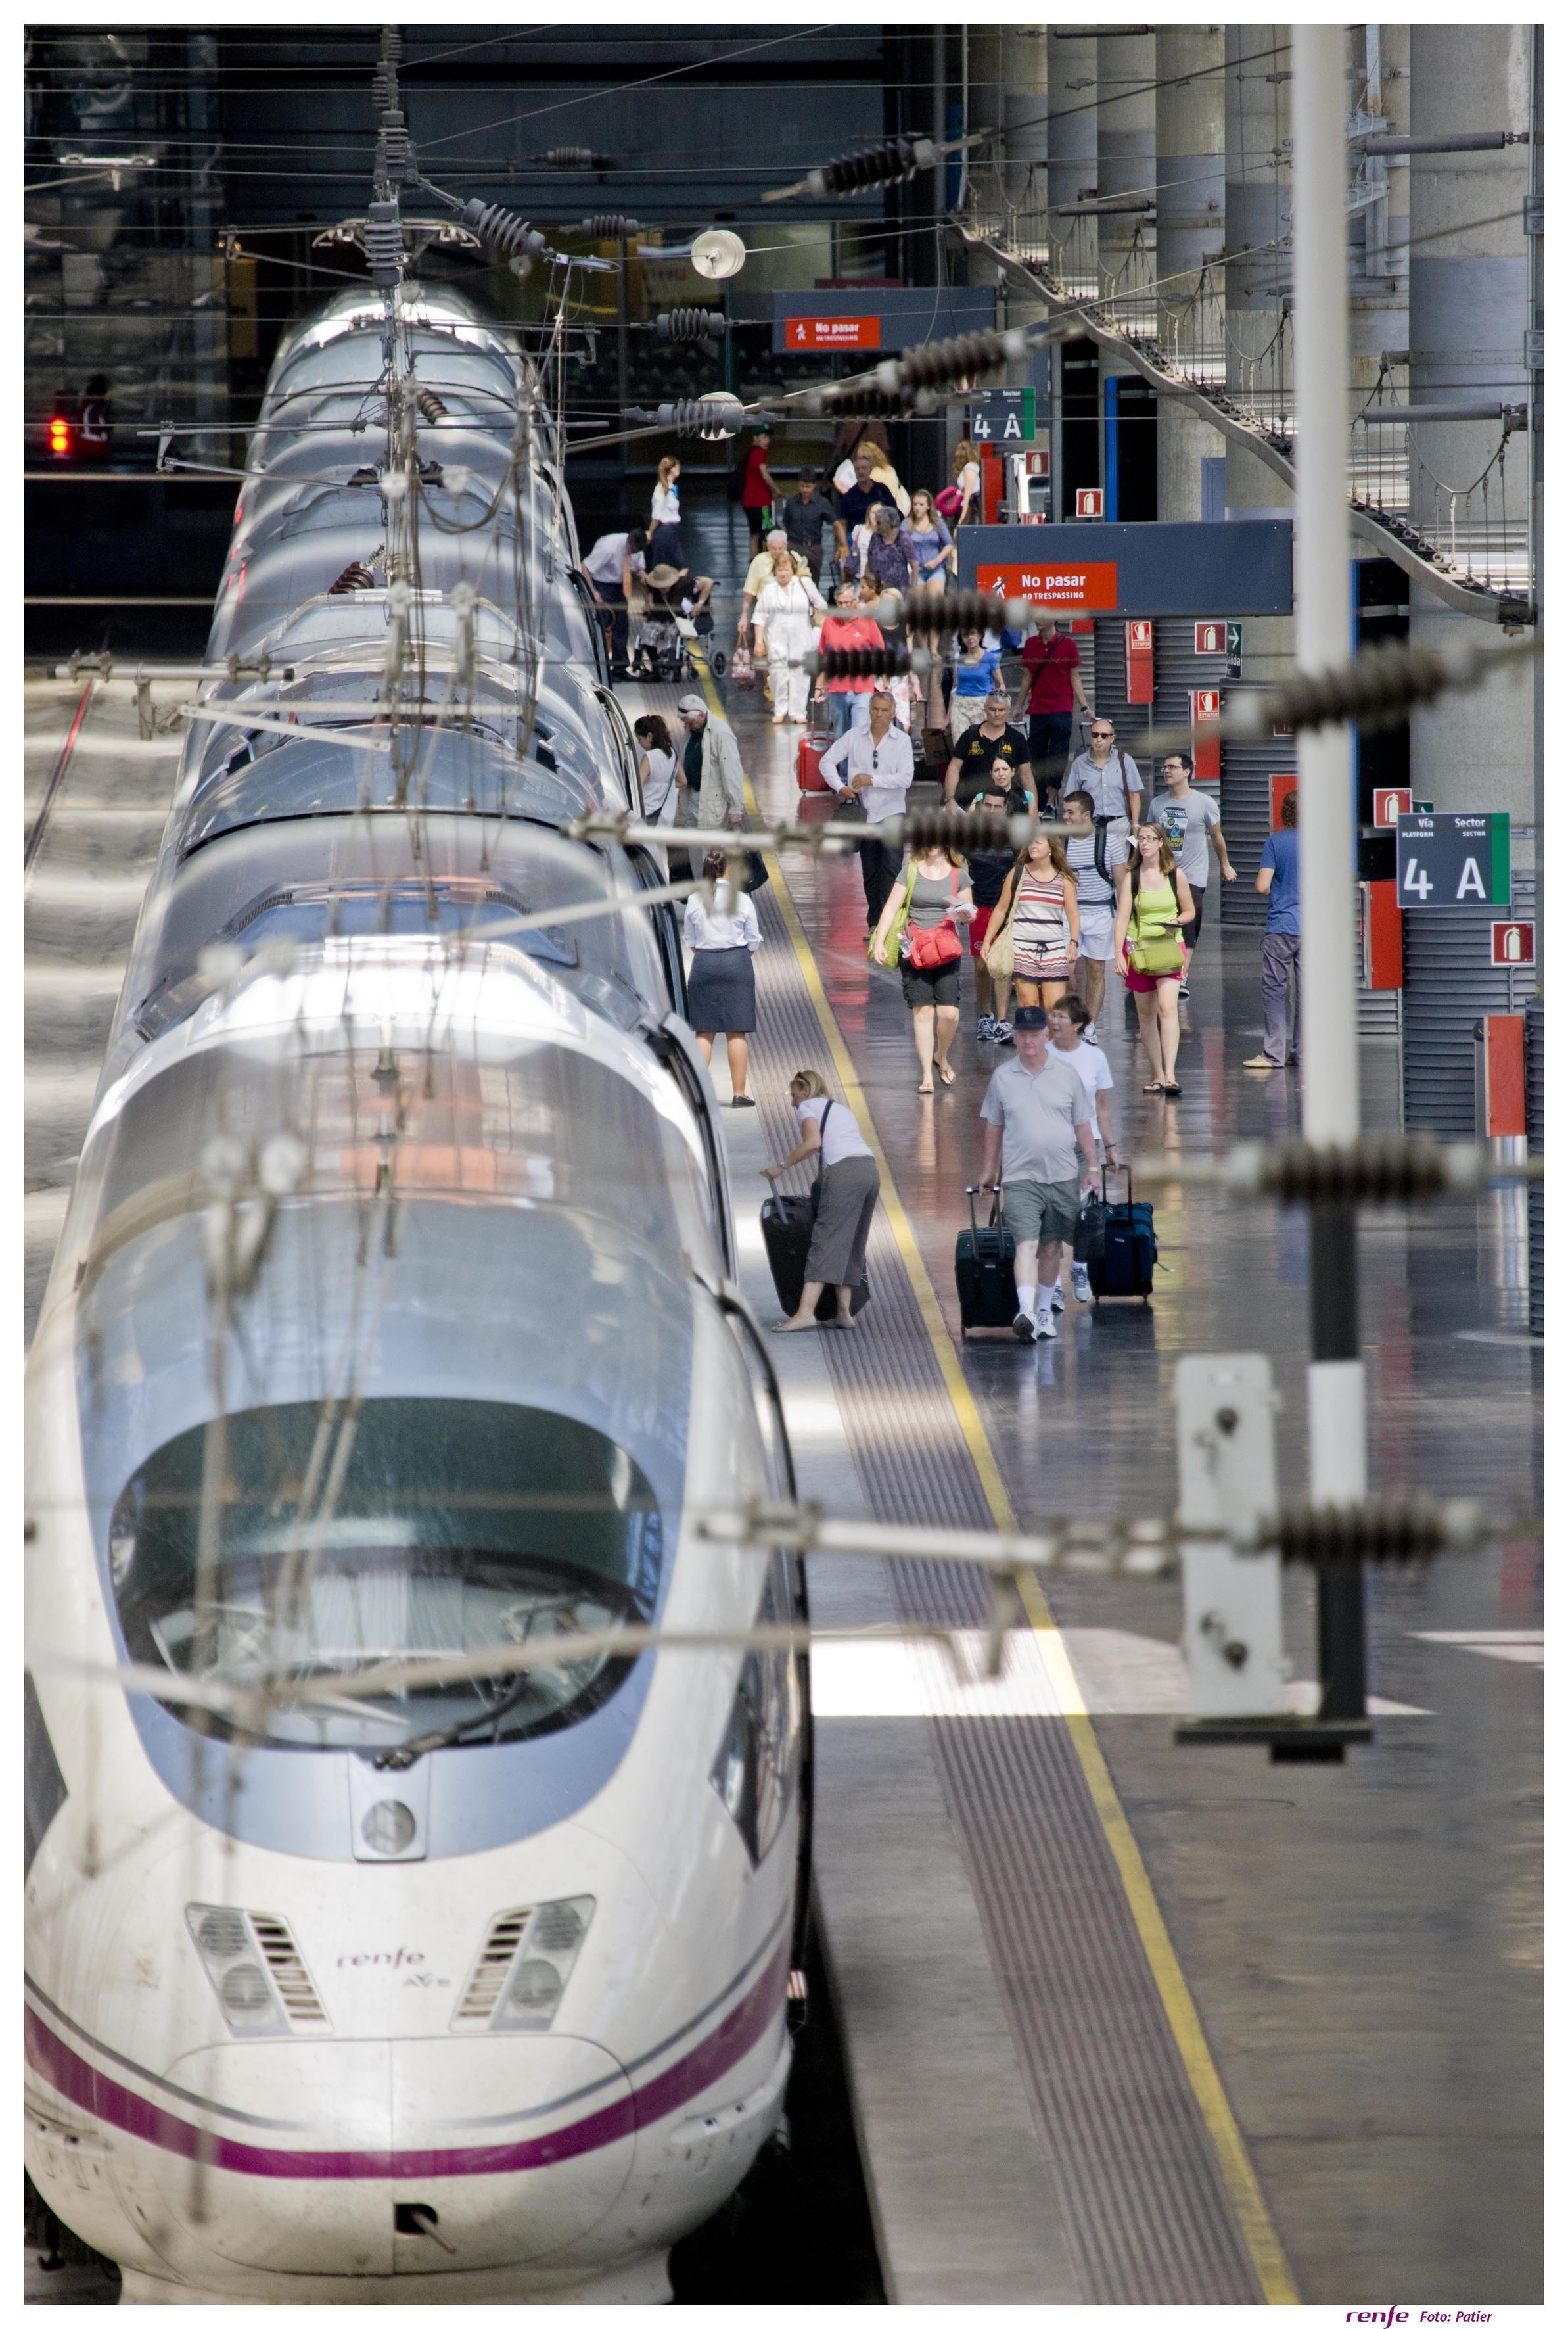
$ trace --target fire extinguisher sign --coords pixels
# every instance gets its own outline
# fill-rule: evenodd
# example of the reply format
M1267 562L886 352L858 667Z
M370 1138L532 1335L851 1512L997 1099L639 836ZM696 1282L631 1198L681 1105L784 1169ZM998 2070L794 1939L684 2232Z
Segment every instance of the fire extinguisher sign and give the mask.
M1491 923L1491 959L1494 966L1507 967L1533 965L1535 960L1535 924L1531 921L1505 921Z

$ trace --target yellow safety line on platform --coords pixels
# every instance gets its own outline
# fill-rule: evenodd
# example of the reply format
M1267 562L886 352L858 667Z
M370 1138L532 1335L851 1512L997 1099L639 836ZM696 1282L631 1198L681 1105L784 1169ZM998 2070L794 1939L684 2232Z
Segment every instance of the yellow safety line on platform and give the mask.
M1114 1787L1059 1630L1037 1579L1029 1572L1023 1580L1023 1598L1038 1653L1064 1715L1103 1834L1117 1867L1140 1939L1199 2110L1214 2144L1222 2173L1265 2302L1299 2304L1300 2296L1136 1843ZM879 1168L882 1202L958 1423L999 1532L1013 1532L1019 1525L882 1146L859 1079L840 1029L776 853L763 852L776 880L774 892L841 1086ZM711 715L725 717L705 661L697 663ZM746 806L756 817L757 804L747 778Z

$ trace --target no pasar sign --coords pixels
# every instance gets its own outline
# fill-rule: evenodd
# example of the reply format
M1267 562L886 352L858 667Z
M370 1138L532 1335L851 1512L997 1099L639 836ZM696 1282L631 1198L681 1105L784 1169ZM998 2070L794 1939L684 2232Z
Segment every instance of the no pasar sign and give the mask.
M1399 816L1396 830L1397 901L1404 910L1480 905L1507 906L1511 901L1511 865L1508 815L1503 813L1434 813Z

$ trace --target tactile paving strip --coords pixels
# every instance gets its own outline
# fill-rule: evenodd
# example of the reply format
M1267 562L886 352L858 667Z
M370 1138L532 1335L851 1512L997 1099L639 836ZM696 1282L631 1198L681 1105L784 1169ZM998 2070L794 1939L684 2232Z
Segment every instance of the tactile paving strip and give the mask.
M1060 2206L1085 2296L1102 2304L1255 2304L1260 2287L1066 1723L1053 1720L932 1721L934 1750L950 1816L963 1853L1027 2089L1058 2176ZM878 1211L868 1255L874 1300L856 1334L825 1336L824 1346L858 1475L870 1511L884 1519L987 1527L992 1520L885 1212ZM833 1089L839 1084L772 884L756 899L766 942L756 957L759 1031L752 1040L752 1082L775 1155L787 1153L797 1135L784 1088L797 1065L818 1064ZM909 1619L978 1623L984 1596L970 1572L890 1562L895 1605Z

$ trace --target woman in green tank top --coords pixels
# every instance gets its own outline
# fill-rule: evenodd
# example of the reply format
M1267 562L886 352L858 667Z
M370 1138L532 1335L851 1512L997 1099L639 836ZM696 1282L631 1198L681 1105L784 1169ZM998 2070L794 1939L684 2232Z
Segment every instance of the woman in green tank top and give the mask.
M1131 862L1117 869L1117 908L1113 956L1122 964L1138 1011L1141 1034L1154 1080L1142 1089L1171 1098L1180 1095L1175 1070L1179 1040L1178 991L1188 953L1180 927L1192 921L1197 911L1189 887L1162 829L1149 823L1137 828Z

